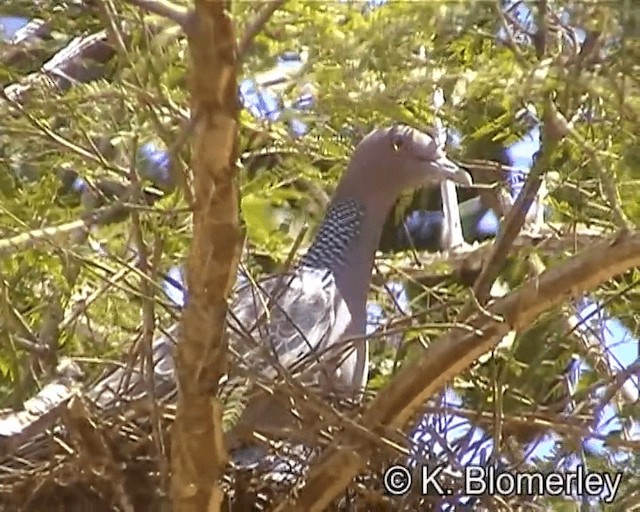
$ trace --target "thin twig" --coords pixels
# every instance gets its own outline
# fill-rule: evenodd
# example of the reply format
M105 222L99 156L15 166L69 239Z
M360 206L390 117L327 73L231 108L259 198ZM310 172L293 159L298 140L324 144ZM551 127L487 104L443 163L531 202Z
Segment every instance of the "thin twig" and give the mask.
M529 280L518 289L495 301L488 309L507 318L505 323L497 323L479 314L472 319L473 329L484 333L480 336L454 329L436 341L415 361L401 369L363 412L362 421L371 424L379 423L386 426L405 426L427 399L436 393L456 375L468 368L480 355L494 348L511 328L524 329L533 322L544 312L564 302L567 296L581 294L640 264L640 233L634 232L618 236L593 246L592 250L573 257L544 272L539 279ZM277 511L320 511L326 508L357 474L368 457L367 447L356 440L339 435L315 468L311 468L304 487L293 497L289 497L273 509Z
M141 273L149 278L140 281L140 291L143 297L142 302L143 330L141 339L143 352L143 374L145 378L146 389L150 407L150 415L153 438L158 456L163 490L168 490L169 472L167 453L162 436L160 421L160 414L156 397L156 392L153 351L153 344L155 328L155 312L154 291L149 282L153 277L154 270L149 264L148 251L143 236L139 212L131 211L132 231L138 255L138 266ZM135 165L135 154L137 150L137 141L133 142L131 159L130 179L134 193L134 199L138 201L141 191L140 181Z

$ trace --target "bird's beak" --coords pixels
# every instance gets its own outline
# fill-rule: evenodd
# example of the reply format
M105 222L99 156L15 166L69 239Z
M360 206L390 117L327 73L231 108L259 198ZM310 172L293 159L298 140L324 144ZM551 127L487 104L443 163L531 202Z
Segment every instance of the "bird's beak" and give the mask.
M461 186L471 186L473 182L471 175L444 155L443 155L431 163L435 171L436 175L439 181L449 180Z

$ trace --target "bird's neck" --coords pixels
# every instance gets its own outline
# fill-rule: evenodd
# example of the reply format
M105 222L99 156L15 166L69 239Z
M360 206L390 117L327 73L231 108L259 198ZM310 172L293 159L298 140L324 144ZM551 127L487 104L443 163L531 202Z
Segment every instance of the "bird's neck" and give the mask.
M347 304L353 320L347 334L356 335L364 334L366 319L366 301L370 285L375 253L378 247L385 219L392 205L370 204L350 198L344 199L334 198L311 246L300 262L304 266L327 270L333 274L338 290Z
M354 243L360 237L366 212L364 208L358 201L351 199L339 201L332 201L310 247L301 260L303 266L320 269L325 269L333 272L345 265Z

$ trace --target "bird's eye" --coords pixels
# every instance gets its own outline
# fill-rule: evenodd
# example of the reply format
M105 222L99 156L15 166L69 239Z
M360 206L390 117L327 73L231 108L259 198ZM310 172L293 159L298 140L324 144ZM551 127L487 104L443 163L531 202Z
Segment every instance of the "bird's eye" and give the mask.
M399 151L399 150L402 146L404 143L404 137L397 135L392 138L392 147L394 151Z

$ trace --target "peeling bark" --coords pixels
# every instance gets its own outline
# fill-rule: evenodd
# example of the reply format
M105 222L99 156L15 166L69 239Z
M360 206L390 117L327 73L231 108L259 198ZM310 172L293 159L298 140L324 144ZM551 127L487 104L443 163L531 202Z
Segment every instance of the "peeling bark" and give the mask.
M424 403L454 377L470 366L478 357L494 348L511 329L523 330L545 312L572 297L576 297L629 270L640 265L640 231L630 233L623 231L619 235L599 243L528 281L513 292L489 305L486 309L491 313L491 317L480 311L471 316L467 324L453 329L433 343L416 362L403 368L377 396L364 413L361 423L369 426L384 425L403 429L421 410ZM367 446L355 439L337 439L311 471L304 488L300 491L296 500L281 503L277 511L321 512L347 487L363 466L368 454ZM504 319L500 323L494 319L495 314Z
M241 247L238 214L238 189L236 179L238 105L236 67L236 42L227 2L198 1L186 24L191 58L190 85L193 126L192 156L194 210L193 215L193 238L187 262L188 303L182 318L181 337L175 353L178 388L178 402L175 422L172 428L172 490L173 508L176 512L219 511L223 495L218 482L227 461L223 440L221 408L215 399L219 378L225 373L227 341L225 332L228 296L235 280Z

